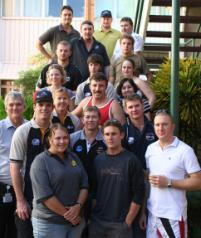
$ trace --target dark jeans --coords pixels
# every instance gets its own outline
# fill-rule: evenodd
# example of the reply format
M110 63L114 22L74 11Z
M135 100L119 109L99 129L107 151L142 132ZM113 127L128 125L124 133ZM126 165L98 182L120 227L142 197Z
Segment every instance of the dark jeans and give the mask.
M3 238L16 238L17 236L17 234L14 219L14 212L16 208L16 203L15 194L12 186L4 184L0 182L0 237ZM10 198L12 198L10 202L5 202L5 194L8 193L9 193ZM8 189L6 188L9 187Z
M129 228L125 222L121 223L120 222L118 223L108 222L97 220L92 220L89 226L89 238L131 238L133 237L132 230L133 229Z
M15 222L17 230L17 238L33 238L33 230L32 226L31 219L24 220L26 221L20 219L16 213L15 218Z

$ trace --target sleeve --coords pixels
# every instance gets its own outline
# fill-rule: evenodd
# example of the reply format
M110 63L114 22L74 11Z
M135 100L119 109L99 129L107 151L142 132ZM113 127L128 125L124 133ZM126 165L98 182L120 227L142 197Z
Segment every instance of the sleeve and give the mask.
M73 82L73 86L72 90L76 90L79 84L83 82L83 79L80 71L75 65L74 69Z
M120 40L119 39L118 39L115 46L112 58L113 59L115 60L117 58L121 55Z
M53 38L54 28L55 27L53 27L49 29L45 32L39 37L39 40L44 44L48 42Z
M25 124L16 129L12 138L11 144L10 153L9 157L11 161L23 161L26 157L27 146L27 142L28 132L24 126Z
M75 131L78 131L80 128L80 119L76 116L72 114L70 114L70 116L75 127Z
M108 81L108 86L106 90L107 96L108 98L113 99L111 98L116 99L117 99L117 95L113 85L109 82Z
M144 58L144 57L141 56L141 61L142 69L142 73L146 75L146 74L150 73L149 67L148 66Z
M111 62L109 69L109 77L113 77L116 78L115 65L115 61Z
M184 150L184 157L183 155L184 165L187 173L190 174L198 172L201 170L198 160L193 150L189 145L187 150Z
M134 46L134 51L136 52L143 51L144 43L143 38L139 35L136 34L134 38L135 41Z
M48 198L52 196L53 196L53 191L50 185L50 183L48 173L46 167L45 162L41 155L45 154L43 153L41 153L35 158L31 166L30 172L30 176L32 184L32 186L34 197L37 203L39 203Z
M132 158L131 158L129 162L129 174L130 184L132 195L132 200L137 204L141 205L143 201L145 192L145 186L144 175L142 167L140 163L136 157Z
M109 66L110 65L110 61L108 55L106 51L106 49L104 45L102 45L102 56L104 60L104 67Z
M84 99L84 95L83 90L84 89L83 84L80 84L77 88L76 92L75 101L75 105L79 105L80 102Z
M49 66L48 64L47 66L45 66L42 70L40 75L39 76L38 80L36 84L36 87L41 88L43 88L47 86L46 77L47 79L47 73Z

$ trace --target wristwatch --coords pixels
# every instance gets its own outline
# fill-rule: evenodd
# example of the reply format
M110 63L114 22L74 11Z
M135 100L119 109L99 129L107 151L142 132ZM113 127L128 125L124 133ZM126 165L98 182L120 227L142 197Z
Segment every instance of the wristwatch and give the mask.
M172 180L168 178L168 182L167 187L170 188L172 187Z

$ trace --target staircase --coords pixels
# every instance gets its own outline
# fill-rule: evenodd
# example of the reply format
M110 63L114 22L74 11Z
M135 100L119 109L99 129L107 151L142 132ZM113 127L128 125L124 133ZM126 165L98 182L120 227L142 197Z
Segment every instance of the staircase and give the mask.
M149 6L147 21L145 25L147 30L144 32L145 38L144 54L145 58L150 66L153 70L158 68L158 66L162 63L164 58L170 56L171 48L171 10L172 0L153 0L149 1L150 7ZM201 0L180 0L180 15L181 13L180 22L180 57L184 57L188 56L197 57L201 54ZM161 14L162 11L165 14Z

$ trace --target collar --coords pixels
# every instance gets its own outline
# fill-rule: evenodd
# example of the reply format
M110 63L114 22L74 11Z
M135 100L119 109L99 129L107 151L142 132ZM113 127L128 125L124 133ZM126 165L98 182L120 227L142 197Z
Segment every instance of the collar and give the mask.
M59 30L61 31L65 31L63 25L61 23L59 26ZM75 30L74 29L72 25L71 26L71 32Z
M16 128L13 124L9 117L8 116L5 120L6 129L14 127L12 128ZM25 118L24 120L23 118L22 124L26 122Z
M36 123L36 122L33 117L30 121L32 127L36 129L39 128L41 127ZM49 127L47 129L52 125L51 121L50 120Z
M49 150L45 150L45 153L49 155L51 157L55 159L61 163L63 164L65 162L56 154L51 153ZM68 158L68 153L67 149L64 153L64 160L67 160Z
M114 30L115 29L111 28L106 32L105 32L101 27L100 32L106 33L111 32L114 32Z
M179 140L175 135L174 138L173 142L165 147L165 149L169 147L177 147L179 144ZM159 143L159 139L157 142L157 145L161 148L160 144Z
M103 135L101 129L99 129L97 134L96 135L95 140L103 140ZM80 139L88 141L87 140L87 139L84 132L84 128L82 131L81 129Z

